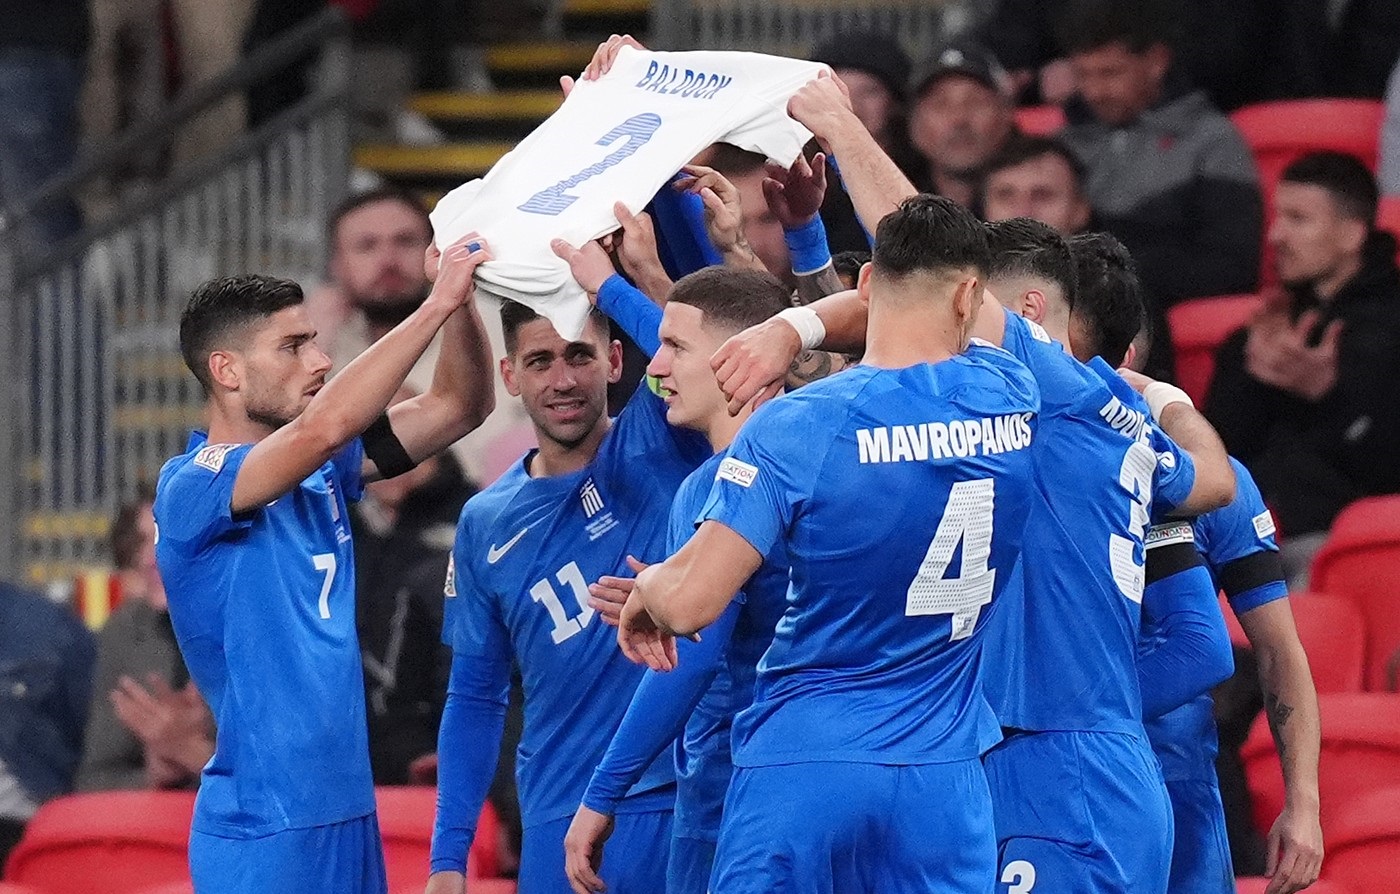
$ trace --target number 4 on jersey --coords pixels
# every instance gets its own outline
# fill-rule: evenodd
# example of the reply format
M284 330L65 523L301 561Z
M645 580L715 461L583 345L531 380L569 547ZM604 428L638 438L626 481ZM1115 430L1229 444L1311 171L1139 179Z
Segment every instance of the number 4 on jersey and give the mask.
M991 603L996 572L988 567L993 529L994 479L980 479L955 483L951 489L945 511L920 567L906 594L906 616L951 614L950 641L969 637L975 628L982 606ZM963 548L960 574L957 578L944 579L960 541Z

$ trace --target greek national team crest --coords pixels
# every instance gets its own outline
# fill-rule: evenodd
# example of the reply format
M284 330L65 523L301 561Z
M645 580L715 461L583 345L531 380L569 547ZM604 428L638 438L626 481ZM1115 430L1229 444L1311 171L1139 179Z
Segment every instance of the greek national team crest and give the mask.
M594 478L591 476L585 479L579 493L580 503L585 516L588 520L586 527L590 542L595 541L619 524L611 511L606 509L604 501Z

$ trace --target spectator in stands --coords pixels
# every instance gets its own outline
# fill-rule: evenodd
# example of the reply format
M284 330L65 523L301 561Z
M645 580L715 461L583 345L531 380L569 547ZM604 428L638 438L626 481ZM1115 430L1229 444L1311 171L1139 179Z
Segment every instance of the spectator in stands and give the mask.
M5 5L4 25L0 29L0 205L11 206L69 168L75 157L78 137L77 110L83 63L89 39L88 0L13 0ZM42 251L78 231L82 225L79 209L71 197L64 195L36 210L21 230L25 251Z
M912 84L913 106L909 124L911 141L929 166L926 183L914 178L915 185L971 207L984 164L997 152L1014 132L1010 78L991 53L977 44L958 42L941 49L916 75Z
M364 667L371 765L376 785L408 784L412 762L436 751L438 728L445 700L451 650L442 644L443 589L458 513L475 490L450 453L426 459L410 472L367 485L364 498L352 508L351 519L355 546L357 628ZM414 396L413 390L403 389L395 402Z
M849 88L853 110L884 150L916 185L924 186L928 174L927 165L909 142L905 103L905 96L911 73L911 62L898 41L889 35L876 32L844 32L818 46L812 55L813 61L827 63ZM821 212L832 251L868 251L869 243L845 191L839 188L827 189ZM839 184L839 175L830 161L827 183Z
M1047 224L1066 237L1091 229L1092 210L1084 193L1084 169L1077 157L1059 141L1050 138L1021 136L1011 140L987 163L980 189L980 205L983 218L989 223L1019 217L1031 218Z
M1400 63L1397 63L1391 75L1386 93L1384 114L1379 155L1379 174L1381 191L1384 195L1400 197Z
M1070 59L1080 100L1067 106L1069 124L1060 137L1082 161L1087 172L1086 191L1100 223L1131 249L1148 292L1168 305L1185 298L1251 291L1257 283L1262 225L1262 202L1253 160L1241 135L1204 95L1168 77L1172 55L1168 41L1174 23L1167 0L1070 0L1060 23L1060 39Z
M37 594L0 581L0 866L21 836L25 825L43 802L69 791L81 751L83 731L91 688L94 653L93 636L72 613Z
M1268 233L1283 289L1250 325L1231 336L1220 348L1205 411L1232 453L1249 467L1276 516L1282 535L1281 554L1292 583L1301 582L1309 561L1339 510L1358 497L1400 491L1400 457L1394 446L1400 438L1400 272L1395 263L1396 239L1374 227L1378 191L1372 175L1357 158L1339 153L1321 152L1304 156L1284 170L1276 192L1275 217Z
M96 670L84 744L74 788L85 791L155 788L192 788L198 785L199 771L213 753L213 720L191 681L173 634L164 588L155 565L155 525L152 508L155 493L147 488L133 501L121 507L111 527L111 544L122 601L98 634Z

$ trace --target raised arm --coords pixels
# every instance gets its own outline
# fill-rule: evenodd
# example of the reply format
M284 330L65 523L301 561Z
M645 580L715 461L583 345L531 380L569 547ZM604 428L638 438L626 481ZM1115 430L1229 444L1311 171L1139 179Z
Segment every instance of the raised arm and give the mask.
M476 267L491 256L482 237L472 233L443 253L443 269L427 300L405 320L360 355L320 390L298 417L254 445L239 468L230 506L235 515L263 505L288 492L367 428L383 412L420 356L447 319L473 296L472 276Z
M1204 514L1229 504L1235 497L1236 479L1225 446L1214 429L1181 389L1128 370L1120 370L1120 375L1145 398L1161 430L1189 455L1195 466L1195 480L1187 497L1176 505L1171 514L1180 517L1191 517Z

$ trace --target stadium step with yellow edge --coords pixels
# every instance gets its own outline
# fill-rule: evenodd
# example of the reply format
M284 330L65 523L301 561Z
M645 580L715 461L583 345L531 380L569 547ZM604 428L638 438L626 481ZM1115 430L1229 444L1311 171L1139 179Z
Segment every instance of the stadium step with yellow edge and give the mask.
M566 32L574 36L587 35L603 38L612 33L629 33L639 37L647 30L650 20L652 5L651 0L566 0L563 11L563 24Z
M557 86L551 89L498 91L489 93L443 92L418 94L409 101L410 108L430 119L434 125L453 138L480 142L484 140L516 141L524 137L558 108L563 98Z
M505 89L557 87L560 75L576 75L586 67L598 47L595 41L535 41L498 44L489 48L486 54L486 64L493 82L498 88Z
M354 151L354 163L358 166L373 171L403 187L428 192L450 189L469 179L484 175L515 143L507 141L450 143L436 146L407 146L388 144L369 144L358 146Z

